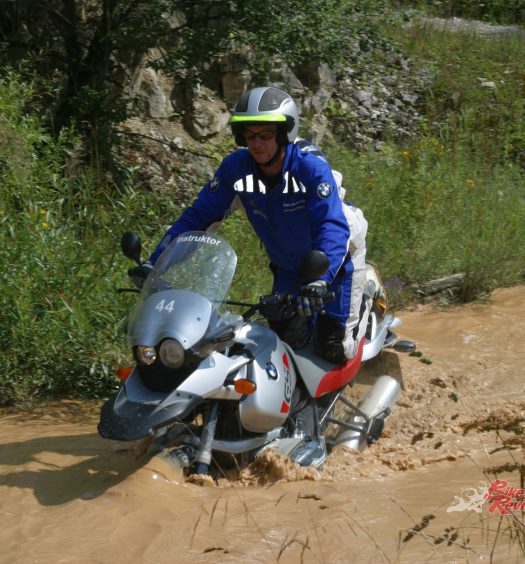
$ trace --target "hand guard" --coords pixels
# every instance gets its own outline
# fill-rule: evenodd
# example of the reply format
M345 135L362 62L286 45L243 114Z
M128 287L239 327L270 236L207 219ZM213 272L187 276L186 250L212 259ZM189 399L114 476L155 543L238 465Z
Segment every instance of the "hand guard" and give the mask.
M296 301L296 305L297 315L306 317L309 316L316 312L323 308L324 302L323 298L327 291L327 282L319 280L308 284L300 289Z
M145 281L148 276L153 268L153 264L146 262L139 266L132 268L128 270L128 274L137 288L142 289Z

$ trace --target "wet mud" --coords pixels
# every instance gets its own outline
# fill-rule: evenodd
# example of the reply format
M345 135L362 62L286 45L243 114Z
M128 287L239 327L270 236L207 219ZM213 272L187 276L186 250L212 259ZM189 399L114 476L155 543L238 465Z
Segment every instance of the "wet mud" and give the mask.
M412 356L390 350L362 369L348 395L357 401L380 374L389 374L400 380L404 390L387 422L382 439L360 454L336 446L321 472L299 468L269 451L238 475L217 481L200 477L188 480L160 458L146 459L144 444L125 444L102 440L96 433L100 403L68 401L0 418L0 563L38 563L307 562L524 562L525 511L517 505L505 515L494 499L485 500L487 490L496 478L519 490L525 477L524 422L525 286L496 291L487 302L439 310L427 306L399 314L403 321L398 334L417 343L417 352Z

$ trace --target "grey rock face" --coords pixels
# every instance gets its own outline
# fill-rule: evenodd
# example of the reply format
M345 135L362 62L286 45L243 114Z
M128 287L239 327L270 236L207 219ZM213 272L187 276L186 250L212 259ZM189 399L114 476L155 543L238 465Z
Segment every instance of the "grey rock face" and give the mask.
M201 86L192 90L190 96L189 108L184 117L184 125L188 132L196 139L205 139L218 134L226 127L230 115L225 102L213 96L212 92L205 87Z
M174 112L169 97L170 86L168 80L157 73L153 68L146 67L138 70L135 76L132 87L132 91L141 98L145 100L148 111L149 117L154 118L164 118L168 117Z

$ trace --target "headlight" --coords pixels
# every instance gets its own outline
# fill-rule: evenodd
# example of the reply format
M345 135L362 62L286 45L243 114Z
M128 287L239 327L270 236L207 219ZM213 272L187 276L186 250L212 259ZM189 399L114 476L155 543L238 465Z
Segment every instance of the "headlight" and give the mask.
M149 346L137 346L135 350L135 355L138 362L142 364L149 365L153 364L157 357L156 348Z
M184 364L185 354L183 347L178 341L171 339L165 339L160 346L159 353L162 364L172 369L180 368Z

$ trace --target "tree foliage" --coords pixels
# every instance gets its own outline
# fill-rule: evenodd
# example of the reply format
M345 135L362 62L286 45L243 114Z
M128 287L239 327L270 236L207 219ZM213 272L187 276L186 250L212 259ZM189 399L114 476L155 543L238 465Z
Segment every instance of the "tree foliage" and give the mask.
M380 16L387 13L387 2L380 0L365 1L357 0L342 2L338 0L320 0L316 2L305 2L298 0L268 0L264 2L248 1L239 3L237 10L238 16L235 29L236 37L247 42L259 53L272 56L277 55L293 68L312 60L325 62L336 68L342 66L350 59L360 42L370 42L381 35L379 29Z
M355 50L355 45L377 31L377 15L385 10L386 0L319 0L315 2L303 2L298 0L63 0L0 0L0 42L6 46L11 62L22 59L29 60L39 75L51 80L53 96L47 99L50 124L56 133L73 123L92 141L91 150L99 156L104 155L113 141L111 126L125 119L132 107L127 90L133 71L146 54L156 49L155 65L182 81L200 81L209 73L217 72L216 65L221 56L233 50L239 50L250 53L249 61L258 79L270 71L269 63L275 55L294 69L309 60L320 60L338 66Z
M74 122L93 142L93 147L100 149L111 140L109 125L125 118L128 106L123 102L124 88L132 68L148 49L155 47L168 38L171 32L171 18L177 3L166 0L133 0L129 1L115 0L90 1L86 0L0 1L0 41L6 44L11 61L23 58L30 61L39 75L52 80L55 86L53 99L49 100L51 111L50 120L55 133Z

